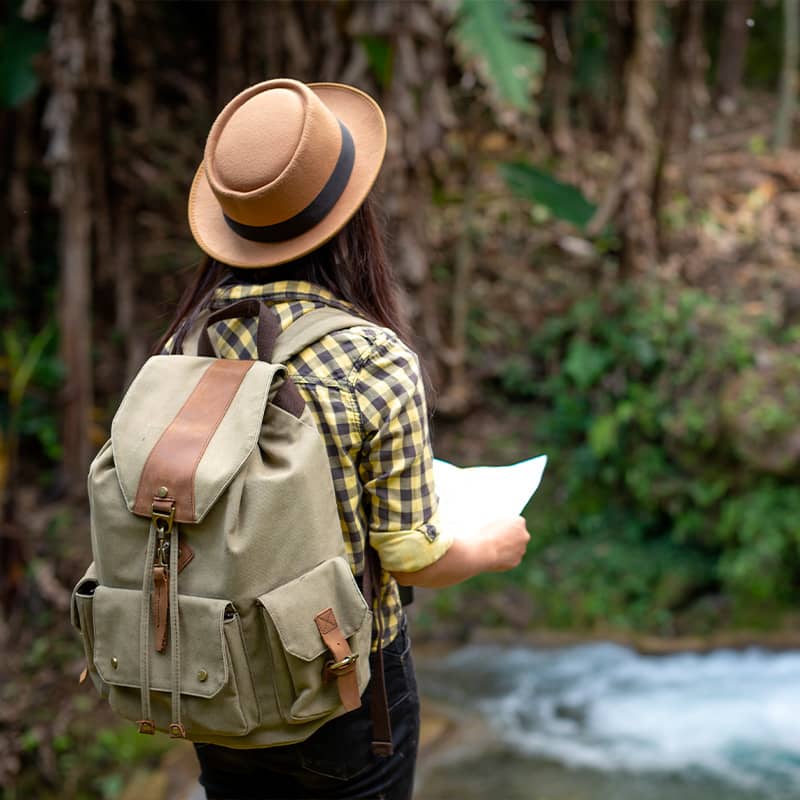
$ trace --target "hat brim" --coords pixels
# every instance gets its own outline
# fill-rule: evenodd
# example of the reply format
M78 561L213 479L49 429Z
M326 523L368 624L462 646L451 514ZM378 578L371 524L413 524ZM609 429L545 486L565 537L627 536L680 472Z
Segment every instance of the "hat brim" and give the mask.
M193 237L202 250L214 259L231 266L249 268L276 266L298 258L318 248L343 228L366 198L377 176L385 154L387 137L385 119L377 103L368 95L354 87L333 83L314 83L307 85L350 131L355 147L355 155L352 171L346 187L332 209L323 220L299 236L279 242L265 243L251 241L236 234L225 221L221 207L208 182L203 163L198 168L190 192L188 207L189 223Z

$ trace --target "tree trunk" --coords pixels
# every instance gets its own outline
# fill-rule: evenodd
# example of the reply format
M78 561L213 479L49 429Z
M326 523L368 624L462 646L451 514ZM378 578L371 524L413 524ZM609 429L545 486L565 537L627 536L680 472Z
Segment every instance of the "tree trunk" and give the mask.
M63 391L63 465L65 484L72 496L84 493L85 475L90 459L90 442L89 433L91 409L93 404L92 377L90 358L91 336L91 253L90 244L91 226L88 175L84 164L77 162L65 175L70 185L69 201L62 207L59 245L61 266L59 314L61 355L65 368L66 379Z
M667 84L661 103L661 132L652 198L653 216L656 226L659 254L665 255L666 245L660 212L664 194L665 167L674 152L683 153L684 169L679 170L690 198L694 196L693 181L697 150L702 134L701 116L708 103L705 75L708 59L703 40L703 0L680 0L676 13L673 41L668 61Z
M65 0L57 6L52 28L53 88L46 113L46 124L51 133L47 159L53 173L52 200L59 212L59 236L58 251L60 267L58 313L60 336L60 349L66 375L62 399L63 485L71 496L84 494L85 476L90 457L89 431L93 394L90 354L91 342L91 178L89 166L97 151L92 142L86 141L87 133L82 118L89 87L90 46L85 32L91 29L92 5L84 0Z
M748 20L753 10L754 0L727 0L726 4L719 50L715 99L717 107L725 113L733 113L737 106L737 96L741 83L744 69L746 52L749 34Z
M655 28L659 3L653 2L634 2L635 42L625 81L626 102L623 123L623 136L628 141L629 155L623 171L622 182L624 189L620 217L623 242L621 271L625 277L644 272L653 266L656 259L656 232L652 201L652 186L654 177L657 141L653 118L656 105L656 84L658 65L659 41Z
M572 3L568 0L554 0L541 6L539 18L546 33L543 43L546 49L546 71L544 82L551 107L550 116L550 128L552 145L555 151L561 154L571 153L574 148L570 117L570 110L572 51L567 28L567 22L572 12Z
M622 127L615 152L616 170L597 212L587 228L590 233L597 234L613 217L622 240L621 277L628 278L648 270L655 264L657 256L655 219L652 201L658 145L655 127L656 85L659 63L659 41L655 27L660 3L632 1L634 28L633 49L625 65Z
M783 0L784 16L784 47L779 106L775 126L774 144L777 149L789 147L791 143L792 126L797 108L798 78L798 69L800 65L800 0Z
M430 273L429 216L433 179L446 130L456 124L447 84L449 64L442 25L434 7L427 3L355 3L346 30L351 37L371 36L385 44L391 54L391 69L387 80L373 71L361 45L355 46L342 74L341 81L354 83L375 95L386 115L389 144L379 188L392 233L389 239L389 251L397 273L407 289L406 306L414 330L420 333L419 345L425 352L434 380L449 381L452 365L443 363L441 316L430 304L436 293Z

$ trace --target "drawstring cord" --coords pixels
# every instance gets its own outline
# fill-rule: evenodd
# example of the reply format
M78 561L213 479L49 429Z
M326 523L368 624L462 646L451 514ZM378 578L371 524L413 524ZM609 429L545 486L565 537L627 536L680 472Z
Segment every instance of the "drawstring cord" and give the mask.
M172 721L169 727L169 734L171 738L186 738L185 729L181 721L180 696L181 687L180 658L180 629L178 591L178 574L179 542L178 525L173 525L170 537L170 554L169 611L171 635L172 667L171 695Z

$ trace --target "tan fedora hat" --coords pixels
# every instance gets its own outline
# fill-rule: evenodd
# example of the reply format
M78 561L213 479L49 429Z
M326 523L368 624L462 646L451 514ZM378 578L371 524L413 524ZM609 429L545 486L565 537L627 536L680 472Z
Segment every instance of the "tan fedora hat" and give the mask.
M226 264L239 267L267 267L287 262L314 250L337 233L361 205L377 177L386 149L386 123L380 108L370 96L352 86L332 83L305 84L292 79L274 79L251 86L231 100L220 113L209 132L203 159L192 185L188 206L189 222L194 239L205 253Z

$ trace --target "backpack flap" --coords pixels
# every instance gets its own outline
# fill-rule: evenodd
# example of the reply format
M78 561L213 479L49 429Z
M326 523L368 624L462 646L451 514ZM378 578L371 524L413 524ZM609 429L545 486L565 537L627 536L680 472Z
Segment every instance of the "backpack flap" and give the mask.
M199 523L257 445L270 388L278 376L283 377L284 367L256 361L243 361L172 355L151 357L143 367L129 389L112 423L111 438L117 475L129 512L148 517L152 514L153 497L165 495L175 500L175 521Z
M349 566L343 558L337 557L324 562L298 578L258 598L259 603L264 607L276 628L284 649L293 656L304 661L311 661L327 653L327 648L321 637L314 618L328 607L333 608L341 630L345 637L349 637L359 630L367 620L369 609L353 577Z

